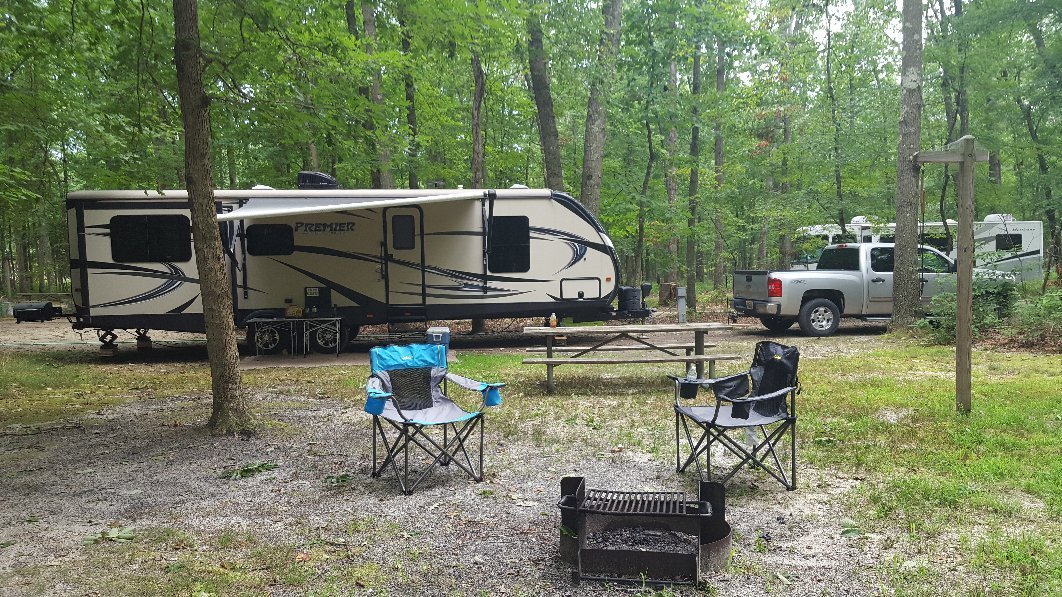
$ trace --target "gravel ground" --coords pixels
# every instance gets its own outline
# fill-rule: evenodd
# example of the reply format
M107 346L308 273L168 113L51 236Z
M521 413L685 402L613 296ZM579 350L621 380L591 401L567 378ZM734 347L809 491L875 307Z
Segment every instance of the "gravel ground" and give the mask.
M383 581L387 593L580 595L629 594L635 589L588 583L572 585L570 568L559 559L559 479L568 475L586 476L588 487L635 491L683 491L695 495L693 477L677 475L670 467L637 450L595 452L562 446L537 447L525 438L505 439L488 432L487 481L477 485L449 470L438 473L412 496L398 495L393 479L370 479L371 421L356 404L330 399L271 395L258 397L266 418L277 422L258 436L246 439L210 437L200 425L209 410L209 397L193 396L132 402L29 431L24 428L0 430L0 538L15 543L0 550L0 594L32 594L42 588L50 594L93 594L97 589L80 584L80 567L92 565L92 547L81 544L84 537L113 525L144 529L175 528L201 538L228 532L252 532L263 544L301 546L352 541L360 544L347 557L384 564L406 558L410 572ZM887 551L873 535L854 541L839 537L845 495L861 481L800 465L800 490L787 493L779 484L754 476L729 487L727 518L735 530L735 553L730 567L707 580L719 595L793 594L863 595L881 590L871 571ZM46 324L30 335L6 321L0 323L0 349L46 348L95 351L95 337L80 341L66 328ZM804 358L872 348L880 327L850 328L831 339L799 339ZM719 337L720 348L747 349L752 341L769 337L763 329L748 327ZM221 471L256 461L273 461L279 468L244 479L221 479ZM388 528L387 541L365 541L349 534L352 521L365 521L373 529ZM155 341L196 342L196 336L158 334ZM350 481L336 487L324 483L326 476L350 473ZM304 588L271 587L271 594L302 594ZM323 576L336 560L314 563ZM703 594L698 589L676 588L676 594Z

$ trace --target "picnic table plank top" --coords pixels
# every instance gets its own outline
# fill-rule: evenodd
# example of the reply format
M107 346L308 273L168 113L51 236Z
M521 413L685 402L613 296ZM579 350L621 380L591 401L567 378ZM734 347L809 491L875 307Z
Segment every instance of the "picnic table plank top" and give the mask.
M523 333L529 335L547 336L552 335L564 335L568 336L631 333L686 332L698 332L731 329L731 325L727 324L710 322L703 323L614 325L592 326L555 327L545 327L531 326L523 328Z
M599 364L638 364L684 362L707 362L727 360L739 360L745 357L734 355L698 355L682 356L675 356L615 358L562 357L547 358L543 357L533 357L523 359L523 364L586 364L590 365Z

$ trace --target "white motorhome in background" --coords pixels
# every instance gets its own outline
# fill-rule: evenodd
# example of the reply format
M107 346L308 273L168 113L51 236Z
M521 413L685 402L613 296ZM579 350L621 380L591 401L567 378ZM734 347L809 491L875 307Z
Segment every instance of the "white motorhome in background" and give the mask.
M641 302L624 295L618 313L610 305L620 292L618 260L611 240L598 220L569 195L545 189L461 190L340 190L331 182L314 189L215 191L218 219L228 261L236 325L243 326L248 319L283 318L289 306L301 307L305 314L342 318L344 334L354 336L359 326L414 321L512 317L570 317L584 322L626 316ZM204 331L204 327L186 191L74 191L67 199L74 329Z
M1018 221L1008 214L989 214L983 221L974 223L975 267L1014 273L1019 280L1038 280L1043 276L1043 223L1039 221ZM800 238L797 242L803 253L791 265L792 269L816 269L818 252L827 245L844 243L895 242L895 223L874 225L866 216L855 216L844 233L836 223L804 227L799 230ZM955 259L957 254L954 246L949 249L946 244L944 222L919 222L920 244L937 248ZM948 219L947 224L953 239L957 232L958 222Z

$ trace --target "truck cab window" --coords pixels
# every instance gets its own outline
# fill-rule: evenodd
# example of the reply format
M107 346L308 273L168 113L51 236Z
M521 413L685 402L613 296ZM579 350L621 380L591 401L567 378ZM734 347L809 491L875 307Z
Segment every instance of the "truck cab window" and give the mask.
M874 272L883 273L890 273L894 271L894 250L891 248L878 247L871 249L871 268Z
M832 270L859 271L859 249L856 247L847 247L843 248L831 248L823 251L819 258L817 269L822 270Z
M294 254L294 239L293 228L286 224L256 224L248 226L245 234L247 242L247 253L254 256L280 256Z
M530 236L529 219L525 216L494 216L491 220L489 233L488 271L496 273L518 273L530 271Z
M111 217L110 222L110 238L112 258L116 263L161 262L189 262L192 256L190 220L185 215L126 215Z
M949 261L937 253L920 248L919 259L919 271L927 273L947 273L951 271L951 265Z

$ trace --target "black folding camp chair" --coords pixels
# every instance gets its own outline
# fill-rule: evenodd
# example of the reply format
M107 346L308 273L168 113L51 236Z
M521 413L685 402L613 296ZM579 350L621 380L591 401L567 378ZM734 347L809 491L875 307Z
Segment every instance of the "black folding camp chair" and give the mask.
M674 377L676 385L675 418L676 468L681 473L693 464L702 477L712 481L712 446L718 444L737 457L738 463L729 465L729 470L714 479L726 483L746 464L764 470L790 490L796 489L796 448L795 435L796 421L795 402L799 389L797 372L799 357L799 349L768 341L758 342L750 369L743 373L715 379L690 379ZM713 399L709 404L694 404L699 388L712 389ZM747 445L734 435L748 429L759 431ZM682 436L687 447L688 455L682 456ZM705 459L705 470L701 470L701 455Z
M373 477L379 477L388 467L394 471L403 493L409 494L438 466L456 465L476 481L483 481L483 413L485 406L498 406L501 402L500 388L505 384L480 382L447 372L446 346L434 344L414 344L403 346L375 347L370 352L371 376L367 384L368 395L365 410L373 416ZM466 411L447 396L447 382L482 394L482 401L476 410ZM382 444L384 458L378 460L378 447Z

